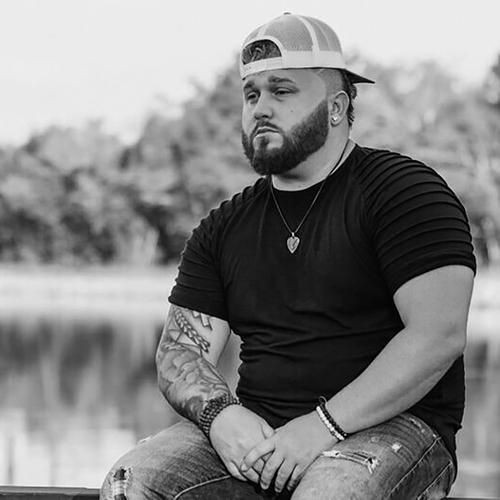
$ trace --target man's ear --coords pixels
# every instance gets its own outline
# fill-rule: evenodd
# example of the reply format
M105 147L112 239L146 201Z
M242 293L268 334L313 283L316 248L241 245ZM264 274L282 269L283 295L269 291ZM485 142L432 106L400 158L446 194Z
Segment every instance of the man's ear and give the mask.
M330 126L335 126L342 122L347 113L349 102L349 98L346 92L342 90L331 94L328 98L329 113L330 121Z

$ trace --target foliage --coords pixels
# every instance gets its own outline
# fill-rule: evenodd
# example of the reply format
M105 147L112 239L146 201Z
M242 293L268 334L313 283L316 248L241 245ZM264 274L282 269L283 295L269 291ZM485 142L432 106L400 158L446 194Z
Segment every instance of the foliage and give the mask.
M98 122L92 122L82 129L52 127L32 137L25 145L0 152L0 259L4 261L56 262L73 264L122 262L140 264L163 263L177 258L190 231L210 209L256 179L243 155L240 140L241 91L236 59L219 77L213 87L198 85L196 96L186 102L180 117L173 118L154 113L149 116L137 141L127 146L103 131ZM440 172L454 188L468 210L480 255L486 263L500 246L497 242L500 234L500 206L498 196L500 145L500 55L480 89L461 88L448 73L431 60L408 67L386 66L367 61L357 54L350 56L350 65L373 77L378 84L360 86L355 105L354 138L361 144L398 150L422 159Z

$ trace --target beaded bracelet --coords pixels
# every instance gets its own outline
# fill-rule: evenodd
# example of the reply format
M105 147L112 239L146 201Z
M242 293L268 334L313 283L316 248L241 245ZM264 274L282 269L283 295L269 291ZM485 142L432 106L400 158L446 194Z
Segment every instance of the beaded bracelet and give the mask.
M332 426L323 412L323 410L318 406L317 405L316 410L316 411L319 417L332 436L335 437L338 441L342 441L345 439L342 435L338 433L334 427Z
M344 431L340 426L333 418L329 412L326 406L327 400L322 395L319 399L319 404L316 408L318 414L332 435L341 441L347 438L350 435Z
M344 439L341 435L337 433L335 429L330 423L323 412L320 406L316 407L316 411L320 419L327 429L331 435L337 439L338 441L342 441Z
M208 439L209 438L209 434L212 423L216 416L224 409L228 406L236 404L238 405L241 404L238 399L229 394L223 395L209 400L202 411L199 420L199 426Z

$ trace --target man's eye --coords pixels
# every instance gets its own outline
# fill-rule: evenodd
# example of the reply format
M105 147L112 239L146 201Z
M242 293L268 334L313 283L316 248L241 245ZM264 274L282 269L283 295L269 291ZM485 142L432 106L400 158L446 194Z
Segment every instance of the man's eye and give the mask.
M247 101L255 101L253 100L257 99L257 93L255 92L250 92L245 95L246 102Z
M291 93L292 92L288 89L284 88L279 88L274 91L275 95L281 96L286 95Z

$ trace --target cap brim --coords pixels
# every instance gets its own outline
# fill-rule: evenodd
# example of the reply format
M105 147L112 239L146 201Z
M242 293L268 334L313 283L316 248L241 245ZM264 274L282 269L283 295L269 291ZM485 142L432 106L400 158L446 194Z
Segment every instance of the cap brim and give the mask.
M375 84L375 81L362 76L358 74L352 72L346 69L343 70L349 75L349 76L352 83L364 83Z
M366 83L373 84L376 82L375 81L362 76L358 74L352 72L348 70L344 69L344 70L349 76L352 83Z

